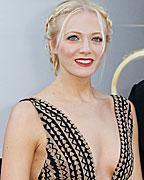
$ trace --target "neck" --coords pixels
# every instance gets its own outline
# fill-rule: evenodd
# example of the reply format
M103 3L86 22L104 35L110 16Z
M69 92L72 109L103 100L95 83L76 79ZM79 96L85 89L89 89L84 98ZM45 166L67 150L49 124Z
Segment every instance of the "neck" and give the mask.
M68 99L84 101L90 101L94 97L93 93L93 89L91 85L91 78L89 77L84 78L75 76L67 72L63 72L63 73L58 74L56 78L53 82L53 85L55 85L56 91L64 97Z

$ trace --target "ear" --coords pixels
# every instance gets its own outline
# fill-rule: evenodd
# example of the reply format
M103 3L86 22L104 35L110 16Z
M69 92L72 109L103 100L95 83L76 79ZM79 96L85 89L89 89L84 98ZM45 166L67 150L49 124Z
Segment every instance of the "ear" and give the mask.
M52 39L48 38L48 43L50 47L50 50L55 54L57 54L57 52L54 41Z

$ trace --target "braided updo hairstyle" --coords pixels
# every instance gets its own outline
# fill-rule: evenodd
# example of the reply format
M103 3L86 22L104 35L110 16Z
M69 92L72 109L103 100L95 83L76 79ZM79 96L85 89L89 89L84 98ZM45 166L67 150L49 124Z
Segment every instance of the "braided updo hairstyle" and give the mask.
M45 38L47 39L51 39L56 49L59 42L63 32L64 26L68 19L74 14L80 11L91 11L96 13L97 14L99 23L101 28L102 34L104 41L104 43L109 42L111 38L112 27L112 23L108 15L104 9L93 2L89 0L66 0L58 5L54 10L51 16L47 19L46 24L46 33ZM50 55L50 61L53 65L54 63L54 74L57 75L57 72L59 68L59 59L57 55L51 48L49 42L46 46ZM64 18L64 20L60 26L58 23L60 19L60 18ZM106 27L106 40L104 37L104 27Z

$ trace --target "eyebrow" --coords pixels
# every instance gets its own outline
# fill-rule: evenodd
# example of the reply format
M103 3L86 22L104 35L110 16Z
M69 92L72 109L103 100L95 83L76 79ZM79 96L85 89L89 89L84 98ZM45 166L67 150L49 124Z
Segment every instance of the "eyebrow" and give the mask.
M69 34L69 33L82 34L81 32L73 31L69 31L71 32L67 32L65 35ZM101 32L93 32L92 35L99 34L101 35Z

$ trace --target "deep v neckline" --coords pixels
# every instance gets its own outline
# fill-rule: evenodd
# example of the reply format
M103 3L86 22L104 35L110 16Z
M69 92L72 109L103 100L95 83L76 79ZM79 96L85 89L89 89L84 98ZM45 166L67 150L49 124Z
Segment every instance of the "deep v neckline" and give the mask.
M80 130L71 119L67 116L65 112L64 112L52 103L49 102L41 98L35 96L31 96L30 99L35 99L33 100L41 101L41 102L46 104L52 107L53 108L59 113L64 116L67 120L68 121L73 125L74 125L79 132L80 136L83 137L83 138L89 149L89 152L92 158L91 159L92 163L94 167L94 171L96 179L97 180L98 180L98 179L96 175L96 165L94 159L93 153L91 149L91 145L90 147L89 143L81 132ZM121 142L120 134L120 130L117 117L118 115L117 111L116 110L115 111L116 107L115 95L109 95L112 97L113 101L114 111L118 126L119 135L120 141L120 153L118 162L114 171L111 179L113 180L116 173L116 171L120 162L121 153L122 149Z

